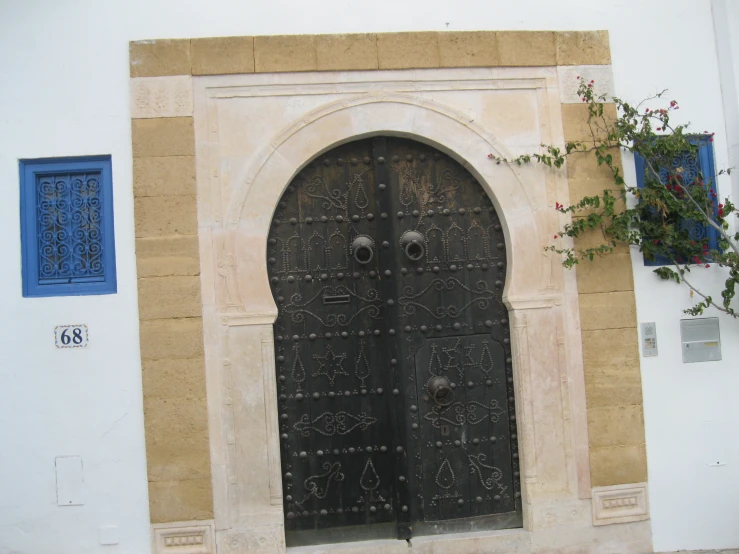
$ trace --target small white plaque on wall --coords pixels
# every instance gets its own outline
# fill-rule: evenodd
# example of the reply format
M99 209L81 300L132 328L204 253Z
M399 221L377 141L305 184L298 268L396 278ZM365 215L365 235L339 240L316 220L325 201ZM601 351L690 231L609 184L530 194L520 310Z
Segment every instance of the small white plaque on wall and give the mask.
M65 349L74 348L87 348L89 344L88 326L84 324L76 324L74 325L59 325L55 327L55 344L57 348Z
M83 495L83 483L84 485L82 458L78 456L60 456L55 459L57 502L59 506L71 506L84 504Z
M641 326L642 352L644 357L658 356L656 326L656 322L643 322Z

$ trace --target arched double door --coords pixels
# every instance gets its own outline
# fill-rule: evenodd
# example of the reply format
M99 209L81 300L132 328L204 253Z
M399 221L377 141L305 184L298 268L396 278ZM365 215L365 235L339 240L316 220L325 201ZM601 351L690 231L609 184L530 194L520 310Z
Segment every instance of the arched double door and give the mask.
M280 200L269 232L267 261L273 294L279 310L275 332L285 523L289 544L394 536L407 539L412 534L520 526L520 486L508 315L501 299L506 271L505 241L498 216L479 183L460 164L432 147L408 139L378 137L347 143L316 158L296 176Z

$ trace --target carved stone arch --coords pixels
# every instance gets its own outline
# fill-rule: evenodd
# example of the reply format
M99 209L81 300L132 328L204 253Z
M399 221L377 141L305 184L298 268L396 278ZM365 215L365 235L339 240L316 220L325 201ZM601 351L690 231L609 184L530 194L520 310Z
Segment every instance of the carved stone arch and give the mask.
M247 309L260 313L276 313L276 308L270 297L266 268L262 262L266 253L267 231L271 220L265 215L273 213L286 186L309 161L336 146L358 138L383 135L406 137L435 147L454 158L477 179L489 196L499 215L507 245L517 245L508 249L508 257L505 299L536 296L542 287L546 261L539 255L549 233L541 225L526 189L526 182L516 170L504 165L494 165L487 157L491 151L505 156L506 150L490 132L477 125L466 123L464 115L437 104L428 106L421 100L408 95L391 95L386 99L362 98L347 105L338 102L332 109L321 109L292 128L281 133L271 141L269 148L248 165L228 206L229 224L240 238L240 243L250 247L241 249L239 278L250 283L248 288L254 292L253 303L248 296L244 300Z

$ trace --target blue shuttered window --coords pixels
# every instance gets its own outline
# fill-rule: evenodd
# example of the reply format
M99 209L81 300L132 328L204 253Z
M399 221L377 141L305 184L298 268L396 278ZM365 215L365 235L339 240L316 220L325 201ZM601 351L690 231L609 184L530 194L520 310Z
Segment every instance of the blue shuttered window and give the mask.
M25 160L20 161L21 207L21 230L23 295L28 297L103 294L116 293L116 276L113 219L111 156L96 157Z
M668 171L678 168L682 168L683 182L690 182L700 174L706 183L710 183L711 189L716 192L714 156L710 135L696 135L691 138L691 143L699 147L697 153L687 151L669 161L671 167L661 167L660 176L663 184L667 184ZM708 238L710 250L718 249L718 236L715 229L698 221L688 220L683 220L679 226L687 231L692 239L698 241ZM638 188L643 188L645 183L645 161L640 155L635 153L635 164ZM645 265L650 266L669 265L671 261L659 256L656 260L644 260Z

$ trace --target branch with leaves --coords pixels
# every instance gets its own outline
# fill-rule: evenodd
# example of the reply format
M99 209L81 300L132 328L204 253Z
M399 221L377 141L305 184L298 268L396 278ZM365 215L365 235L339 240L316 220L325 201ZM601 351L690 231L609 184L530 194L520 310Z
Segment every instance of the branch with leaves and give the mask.
M739 317L732 305L739 276L739 233L730 231L729 217L739 215L736 206L727 198L720 203L713 180L719 175L730 173L730 169L718 171L716 175L703 175L697 164L700 148L713 142L713 133L691 134L687 125L670 123L671 117L680 107L676 101L664 102L665 90L635 105L614 97L610 101L605 94L596 95L593 81L588 82L581 80L577 91L588 111L589 140L567 142L563 148L542 144L540 152L522 155L510 160L490 154L489 158L497 164L540 164L556 170L561 169L568 158L576 154L593 154L598 165L608 169L614 187L594 196L586 196L567 206L557 203L554 209L571 217L554 239L564 236L576 239L595 231L602 231L605 238L599 245L586 248L560 248L553 244L546 248L563 256L563 266L570 268L584 260L590 261L613 252L618 245L637 246L646 260L663 263L653 271L659 278L685 285L701 300L685 312L697 316L710 307L733 317ZM709 269L713 264L729 270L719 300L694 284L689 276L692 270ZM643 170L639 187L630 186L625 181L616 155L624 151L632 152L642 163L637 168ZM610 103L616 107L615 116L605 108ZM654 109L648 106L660 102L665 106Z

